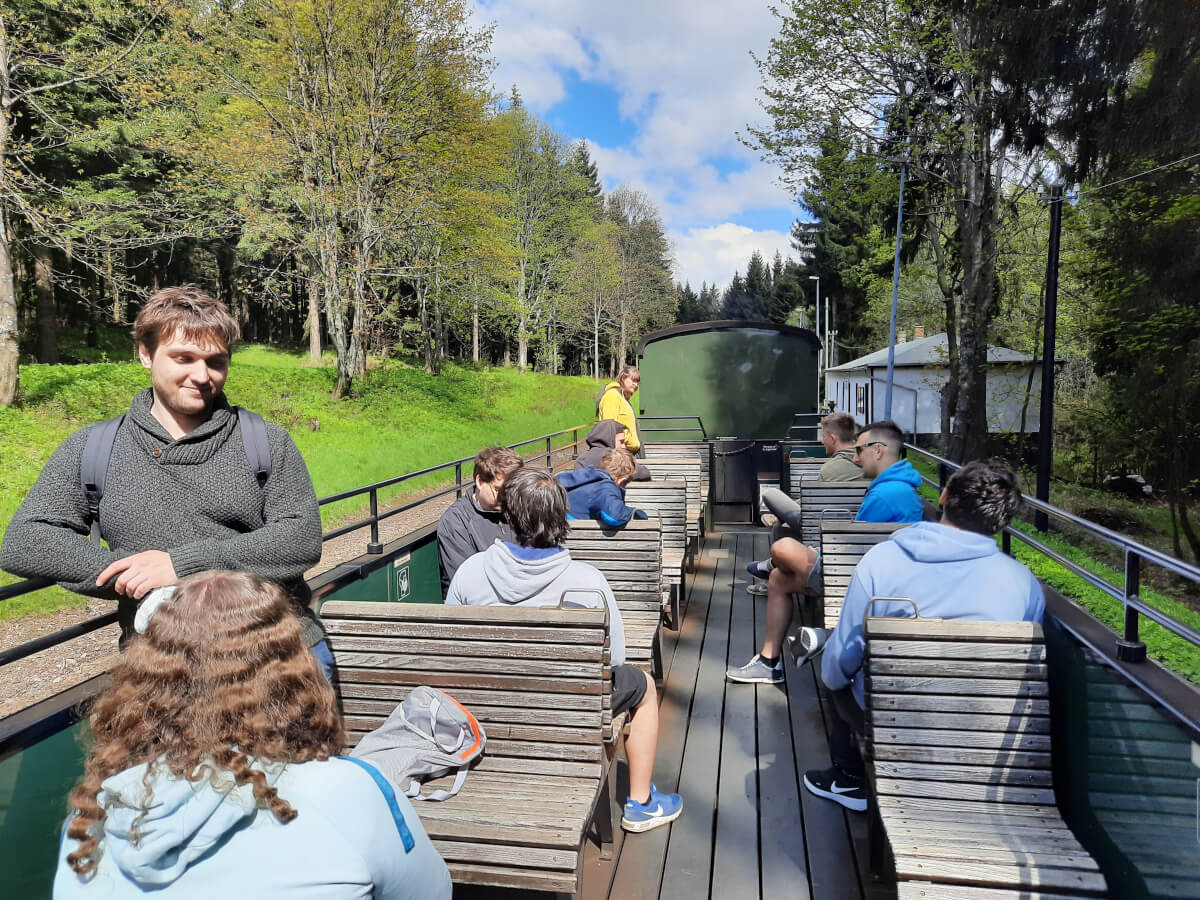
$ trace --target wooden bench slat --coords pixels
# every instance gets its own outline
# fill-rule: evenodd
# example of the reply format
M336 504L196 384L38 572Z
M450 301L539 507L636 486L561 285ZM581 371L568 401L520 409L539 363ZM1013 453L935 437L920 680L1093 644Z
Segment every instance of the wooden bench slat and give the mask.
M914 660L892 658L876 659L872 657L867 666L868 675L900 675L973 678L986 679L1033 679L1044 681L1047 675L1047 668L1045 664L990 661L978 662L963 660L918 659Z
M455 883L485 886L495 886L521 890L527 890L551 893L561 892L575 893L577 882L574 874L552 870L524 870L498 866L475 865L463 863L448 864L452 879Z
M896 856L897 876L949 881L990 886L1003 886L1079 890L1102 892L1107 887L1104 878L1100 874L1071 869L1041 868L940 860Z
M870 709L875 710L905 710L956 713L970 713L1016 715L1050 715L1049 701L1029 698L966 697L960 696L916 694L892 694L874 693L870 699Z
M1006 767L930 764L881 760L875 760L874 766L877 776L899 779L916 779L991 784L1003 784L1045 787L1052 786L1051 774L1047 769Z
M978 731L1019 731L1032 734L1050 734L1050 719L1044 716L994 715L950 713L934 713L923 711L893 711L872 709L867 714L867 720L876 727L921 728Z
M1053 789L1020 787L1003 784L979 784L967 782L945 782L878 777L875 783L876 794L880 796L890 795L906 798L920 797L935 799L987 801L1005 804L1054 804L1055 798Z
M960 747L975 747L1048 752L1050 748L1050 736L1043 734L1010 734L1002 732L987 732L881 727L870 727L871 740L876 744L893 743L911 746Z
M873 658L895 657L900 658L923 658L973 660L1018 661L1040 663L1046 661L1045 645L1029 645L1006 643L950 642L904 640L891 641L881 640L872 640L871 654Z
M898 900L1070 900L1072 895L1034 891L1019 891L951 885L943 885L931 884L918 881L909 881L899 885Z
M1044 638L1041 625L1029 622L988 622L972 620L917 619L905 618L881 618L871 619L872 638L909 638L922 641L939 640L971 640L1041 642Z
M961 694L977 696L1049 697L1048 685L1043 681L937 677L878 676L867 675L867 680L870 690L891 693Z

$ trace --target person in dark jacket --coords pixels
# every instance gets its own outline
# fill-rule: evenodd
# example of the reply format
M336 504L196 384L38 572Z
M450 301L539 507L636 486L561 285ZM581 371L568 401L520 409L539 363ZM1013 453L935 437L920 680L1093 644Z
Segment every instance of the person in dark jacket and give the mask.
M589 449L577 458L574 465L575 470L597 466L606 454L613 449L627 450L627 429L624 424L614 419L605 419L597 423L586 436L586 442ZM635 462L635 473L632 478L633 481L651 481L651 473L646 467Z
M567 492L569 507L568 519L593 519L604 525L615 528L623 527L633 518L647 519L646 513L626 505L624 498L624 487L631 479L636 467L632 454L625 450L614 449L605 454L598 466L587 467L577 471L562 473L556 476Z
M493 446L481 449L474 459L474 486L452 504L438 521L437 532L442 591L444 596L456 571L467 558L490 547L497 539L508 540L512 538L500 509L498 495L506 477L523 466L523 459L514 451L505 447Z

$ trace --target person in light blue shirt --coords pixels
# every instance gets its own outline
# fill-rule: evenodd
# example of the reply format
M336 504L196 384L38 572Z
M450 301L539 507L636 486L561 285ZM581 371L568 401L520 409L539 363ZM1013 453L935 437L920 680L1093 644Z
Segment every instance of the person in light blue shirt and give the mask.
M766 563L756 562L747 567L751 575L767 579L767 604L765 633L761 651L743 665L729 668L725 674L728 681L740 683L783 683L782 644L792 622L793 612L792 594L805 591L810 583L817 585L820 571L818 550L786 536L771 545L772 559ZM922 519L924 508L916 489L922 482L921 476L907 460L902 458L904 451L903 433L892 421L882 421L867 426L858 434L854 447L854 460L870 483L855 521L872 522L916 522Z
M112 671L112 685L96 700L89 722L92 744L82 779L70 796L71 811L63 830L53 891L54 900L121 900L150 896L171 900L230 898L334 900L451 900L450 874L408 801L368 764L335 756L346 742L335 693L303 641L299 623L280 587L250 574L218 571L187 577L150 618L145 635L132 638Z
M1045 606L1043 590L1029 568L1001 552L994 535L1006 527L1022 502L1017 478L1011 471L994 463L970 462L952 476L941 495L942 514L940 523L921 522L896 532L891 538L868 551L855 569L837 625L823 648L820 677L831 694L836 714L831 724L830 745L833 766L826 770L811 770L805 774L805 788L853 810L866 810L865 771L853 732L863 729L863 659L866 647L861 623L870 603L871 616L913 616L910 603L871 602L874 597L911 597L923 618L1041 622Z

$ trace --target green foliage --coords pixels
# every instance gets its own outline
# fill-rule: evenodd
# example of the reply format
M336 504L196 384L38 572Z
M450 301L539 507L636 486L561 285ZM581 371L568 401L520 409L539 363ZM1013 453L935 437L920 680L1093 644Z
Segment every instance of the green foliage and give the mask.
M488 443L508 444L591 421L596 383L590 379L517 374L516 370L447 366L440 378L398 361L386 361L366 374L359 397L349 401L333 400L329 393L337 372L330 366L310 367L301 355L251 345L237 351L227 387L229 399L288 429L305 458L320 497L474 453ZM128 362L72 366L28 365L23 374L24 390L21 405L0 409L0 533L4 529L53 450L75 429L126 411L132 395L148 385L148 376L138 363ZM14 605L13 600L0 604L0 618L82 604L78 597L56 589ZM325 525L362 515L365 499L323 508ZM404 486L405 492L430 486L430 480ZM0 585L16 580L0 572ZM320 426L312 431L310 419Z

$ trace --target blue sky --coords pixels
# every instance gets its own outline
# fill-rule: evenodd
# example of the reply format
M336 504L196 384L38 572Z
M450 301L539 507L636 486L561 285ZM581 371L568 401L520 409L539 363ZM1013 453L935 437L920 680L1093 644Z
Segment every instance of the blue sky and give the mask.
M765 118L757 103L759 78L749 52L764 53L778 25L764 3L697 3L693 0L611 0L603 4L581 0L476 0L477 20L496 24L492 50L497 64L493 82L501 94L516 84L527 106L570 139L586 139L607 190L624 183L647 193L660 210L672 242L677 278L698 287L702 281L724 285L757 248L769 259L778 250L789 255L787 233L799 210L777 182L776 172L736 139L749 123L762 124Z

